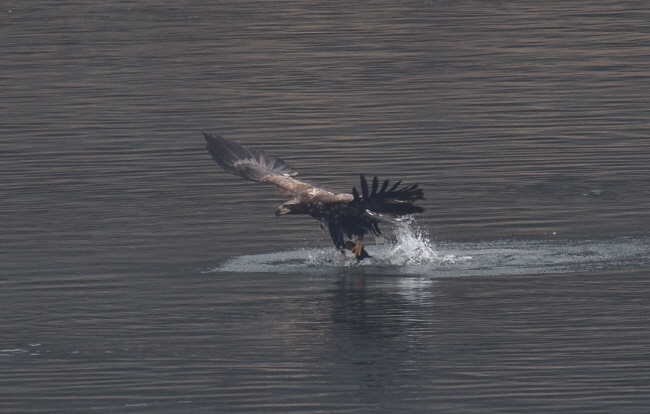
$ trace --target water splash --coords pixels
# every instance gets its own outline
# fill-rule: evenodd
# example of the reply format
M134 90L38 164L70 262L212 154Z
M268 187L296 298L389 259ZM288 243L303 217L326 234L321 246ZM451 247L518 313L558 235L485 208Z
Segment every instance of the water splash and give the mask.
M470 260L470 256L460 256L452 254L439 255L426 234L413 221L409 221L393 228L392 232L376 240L378 244L365 246L372 258L357 262L348 251L346 257L331 248L300 249L282 252L234 257L211 271L254 272L297 272L304 271L317 272L329 269L355 267L390 268L393 272L401 268L407 268L420 269L424 266L433 266L445 263L453 263Z
M393 265L403 266L429 264L435 263L439 261L439 257L426 234L418 227L414 227L414 221L395 227L393 233L394 233L395 241L388 240L387 244L383 239L380 244L384 245L389 249L386 255L386 260Z
M206 272L261 273L301 273L313 275L334 274L350 271L372 272L373 276L386 276L407 275L430 278L469 276L515 275L555 273L577 273L589 271L644 268L650 266L647 253L650 249L650 238L628 238L609 240L506 240L475 242L436 242L435 246L424 231L413 222L408 225L396 227L374 245L367 245L366 249L372 258L358 263L348 254L346 258L330 247L323 247L235 257Z
M413 220L398 226L394 227L391 235L378 240L378 245L383 247L382 257L386 263L396 266L419 266L447 264L470 261L472 257L467 255L443 254L433 245L427 233Z

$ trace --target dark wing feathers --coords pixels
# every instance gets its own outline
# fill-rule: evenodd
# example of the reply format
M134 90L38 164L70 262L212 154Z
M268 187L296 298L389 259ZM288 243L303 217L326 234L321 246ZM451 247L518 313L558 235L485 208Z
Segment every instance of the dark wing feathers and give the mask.
M393 191L401 184L401 180L397 182L391 187L391 189L387 191L391 192Z
M376 175L373 179L371 194L375 194L377 193L378 185L378 178Z
M354 186L352 190L353 200L355 202L360 202L360 197L358 192L356 188Z
M385 192L389 184L389 180L385 180L383 183L382 187L380 191L381 193Z
M414 202L424 199L423 192L417 184L400 188L401 181L399 181L387 190L390 181L385 180L379 190L378 178L374 177L371 189L369 192L367 181L363 175L360 176L361 192L361 198L355 187L352 191L353 195L352 204L356 206L370 211L376 213L392 216L403 216L423 212L424 208L413 205Z
M363 200L365 200L369 199L369 194L367 182L363 176L362 174L361 184L361 188L362 192Z

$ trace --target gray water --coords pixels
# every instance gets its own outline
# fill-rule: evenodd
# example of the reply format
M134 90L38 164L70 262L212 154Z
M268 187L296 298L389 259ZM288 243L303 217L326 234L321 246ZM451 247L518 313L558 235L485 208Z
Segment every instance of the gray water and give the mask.
M218 2L30 2L4 2L0 13L0 413L177 413L211 412L642 413L650 406L650 99L650 8L641 2ZM214 132L281 156L304 177L345 192L358 185L358 174L420 184L425 190L424 212L408 228L384 229L385 239L366 241L373 259L358 266L335 253L328 236L308 217L274 217L275 208L285 200L270 188L226 174L208 156L200 131Z

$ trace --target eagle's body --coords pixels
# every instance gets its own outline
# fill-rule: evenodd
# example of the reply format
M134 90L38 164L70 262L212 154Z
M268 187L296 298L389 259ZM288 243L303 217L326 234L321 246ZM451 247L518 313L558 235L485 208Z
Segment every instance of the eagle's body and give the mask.
M416 185L398 188L400 181L388 189L389 181L384 181L380 189L377 177L373 179L371 191L365 178L361 175L361 196L354 187L351 194L336 193L315 185L293 178L298 174L290 169L282 159L272 156L257 148L248 148L219 136L204 133L208 150L217 163L228 172L253 181L276 184L279 193L293 198L276 209L276 215L293 214L308 214L320 222L322 227L328 229L336 248L343 252L345 248L353 251L357 259L368 257L360 241L367 232L377 235L381 234L378 226L379 222L398 223L402 217L425 211L421 207L413 205L415 201L423 199L423 191ZM356 236L359 242L352 248L344 242L344 235L350 238Z

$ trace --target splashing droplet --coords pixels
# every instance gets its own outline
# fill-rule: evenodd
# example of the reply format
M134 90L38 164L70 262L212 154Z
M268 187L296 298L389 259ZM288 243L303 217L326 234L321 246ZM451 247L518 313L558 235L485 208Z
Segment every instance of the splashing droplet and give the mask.
M440 262L440 259L427 236L419 227L412 227L414 220L395 227L393 231L396 240L383 241L379 244L383 244L390 249L386 254L386 258L391 264L400 266L430 264Z

